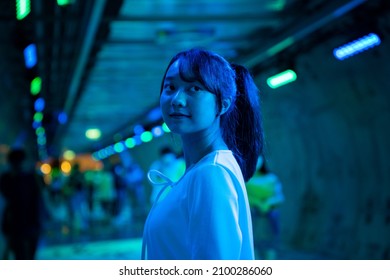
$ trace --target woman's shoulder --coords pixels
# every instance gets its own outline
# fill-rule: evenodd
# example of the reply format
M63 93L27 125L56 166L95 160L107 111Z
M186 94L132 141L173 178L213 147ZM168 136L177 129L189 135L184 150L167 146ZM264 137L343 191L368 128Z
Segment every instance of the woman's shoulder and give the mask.
M233 165L238 165L233 155L232 151L228 150L217 150L211 152L202 158L197 164L197 166L201 166L208 165L206 166L214 165L227 167L231 167Z
M184 182L182 182L186 187L189 196L193 199L197 198L203 201L209 198L212 200L216 198L220 198L225 195L230 196L235 193L237 188L237 182L227 169L223 166L218 164L208 163L204 163L204 164L197 166L191 172Z
M224 182L236 182L240 184L244 183L241 171L231 151L227 150L218 150L208 154L204 157L196 164L188 169L187 170L181 181L185 184L218 185L224 184Z
M208 174L212 172L222 172L222 170L230 169L234 169L238 165L231 151L227 150L218 150L210 153L205 156L197 163L190 169L191 173L196 174L203 173Z
M241 171L233 164L228 161L212 160L208 160L210 161L205 161L198 165L194 167L188 179L194 182L199 183L203 185L222 185L226 183L230 184L232 183L234 184L240 182L240 177L243 181Z

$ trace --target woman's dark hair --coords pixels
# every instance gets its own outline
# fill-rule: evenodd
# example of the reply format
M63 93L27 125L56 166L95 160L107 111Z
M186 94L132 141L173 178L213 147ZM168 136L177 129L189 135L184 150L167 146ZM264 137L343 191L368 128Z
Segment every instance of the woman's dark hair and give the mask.
M260 102L259 97L259 91L248 69L241 65L235 64L231 64L236 74L237 95L236 108L236 115L235 117L237 121L236 130L236 144L238 149L242 155L241 159L246 164L246 168L243 172L245 180L248 180L252 177L256 169L258 156L263 153L264 143L264 137Z
M179 70L180 77L184 80L189 82L196 81L200 82L207 90L217 96L218 108L220 112L222 105L222 101L226 99L231 99L231 104L227 112L221 115L221 126L223 138L228 147L233 153L242 171L245 181L249 180L255 172L258 155L262 152L263 146L263 132L262 128L260 106L258 94L259 92L248 70L244 67L239 65L231 64L221 56L213 52L200 49L192 49L178 53L173 57L169 64L163 77L160 93L163 91L164 80L168 70L173 63L180 59Z

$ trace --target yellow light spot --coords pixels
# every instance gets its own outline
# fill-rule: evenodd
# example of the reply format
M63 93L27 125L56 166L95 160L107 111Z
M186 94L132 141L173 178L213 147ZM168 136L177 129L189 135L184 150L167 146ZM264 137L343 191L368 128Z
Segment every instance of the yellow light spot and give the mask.
M51 166L47 163L45 163L41 165L40 169L42 173L46 175L50 174L51 170L52 170Z
M66 173L70 173L71 169L71 164L67 161L63 161L61 164L61 168L62 172Z

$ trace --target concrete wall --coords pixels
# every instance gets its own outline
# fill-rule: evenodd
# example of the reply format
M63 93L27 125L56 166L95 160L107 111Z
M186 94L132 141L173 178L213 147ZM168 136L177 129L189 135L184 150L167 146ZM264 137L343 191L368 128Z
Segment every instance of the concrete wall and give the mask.
M295 82L273 90L267 87L265 81L267 77L285 69L271 69L256 78L262 92L263 110L269 160L272 169L282 180L286 197L286 201L282 208L283 241L296 248L323 253L336 258L365 259L390 259L390 165L388 159L390 155L390 69L389 41L383 41L380 46L343 61L336 60L332 55L333 48L338 46L337 41L331 41L306 53L301 53L294 61L298 78Z

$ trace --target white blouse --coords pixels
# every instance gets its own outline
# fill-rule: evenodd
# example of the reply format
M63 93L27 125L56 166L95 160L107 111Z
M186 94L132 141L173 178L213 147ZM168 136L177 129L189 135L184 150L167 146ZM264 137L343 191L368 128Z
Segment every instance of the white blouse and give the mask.
M150 259L165 259L169 260L178 259L188 260L195 259L210 259L225 260L254 259L252 225L249 205L243 177L240 169L231 151L227 150L218 150L207 155L191 168L187 170L183 177L169 188L169 193L155 202L149 214L145 224L143 240L143 258Z

